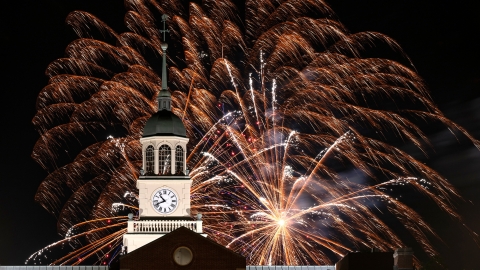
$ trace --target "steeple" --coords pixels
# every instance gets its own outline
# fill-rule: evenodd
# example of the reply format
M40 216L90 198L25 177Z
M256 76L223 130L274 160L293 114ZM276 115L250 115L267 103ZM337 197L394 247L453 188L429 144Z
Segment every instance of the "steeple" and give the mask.
M145 124L140 142L142 146L142 168L136 184L138 191L139 212L137 218L129 217L127 232L123 238L124 251L130 252L170 232L179 227L183 226L204 236L200 216L195 221L191 216L190 207L190 192L192 181L189 176L186 160L188 139L185 128L180 118L171 111L171 95L168 90L167 81L166 53L167 47L165 36L168 31L165 26L168 15L162 15L163 29L158 31L164 35L161 47L163 53L162 58L162 88L158 95L158 111L151 116Z
M167 81L167 75L166 56L166 52L168 45L166 42L166 33L170 31L166 27L166 20L168 19L168 15L164 14L163 16L162 14L163 29L158 31L163 34L163 40L161 44L162 54L162 88L157 97L158 105L158 111L166 110L171 112L171 95L168 90Z
M190 210L190 189L192 184L187 167L187 148L188 140L187 133L181 119L172 112L171 107L172 98L168 90L167 81L167 44L165 40L165 35L168 31L165 26L168 16L162 14L163 29L159 32L163 34L162 49L162 89L158 94L158 111L151 116L145 124L140 142L142 146L142 168L137 180L138 196L138 215L135 219L133 214L129 216L127 232L123 237L124 252L131 252L182 226L200 234L206 237L207 235L203 233L201 215L197 215L196 221L192 216Z

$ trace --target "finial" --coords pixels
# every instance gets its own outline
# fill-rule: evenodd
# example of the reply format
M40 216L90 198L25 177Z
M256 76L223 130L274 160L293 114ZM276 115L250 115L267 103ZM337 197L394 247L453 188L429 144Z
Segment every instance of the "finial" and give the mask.
M168 15L164 14L163 14L161 18L162 18L163 25L163 29L159 31L163 34L163 43L166 43L166 38L165 33L169 32L168 28L167 30L166 27L166 22L169 17Z
M166 21L169 17L165 14L162 15L163 29L158 31L163 34L163 40L161 44L162 54L162 88L157 98L158 102L158 111L165 110L171 111L171 96L169 92L168 93L167 76L166 56L166 52L168 45L166 42L166 38L165 34L170 31L166 27Z

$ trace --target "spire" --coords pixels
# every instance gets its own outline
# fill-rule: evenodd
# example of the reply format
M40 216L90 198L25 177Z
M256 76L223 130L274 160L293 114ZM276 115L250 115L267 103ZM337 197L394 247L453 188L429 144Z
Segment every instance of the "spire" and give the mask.
M166 56L166 52L168 45L166 42L166 33L170 31L166 27L166 20L168 19L168 15L164 14L163 16L162 14L163 29L158 31L163 34L163 40L161 44L162 54L162 88L158 95L157 99L158 103L158 111L165 110L171 111L171 95L168 90L167 81L167 75Z

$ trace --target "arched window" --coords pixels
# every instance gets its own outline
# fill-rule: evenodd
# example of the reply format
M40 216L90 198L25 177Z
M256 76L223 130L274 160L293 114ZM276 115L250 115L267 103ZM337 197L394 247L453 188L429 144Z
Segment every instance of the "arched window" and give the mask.
M147 147L145 153L145 171L146 175L153 175L154 173L154 147L151 145Z
M175 164L176 174L179 175L183 175L184 173L184 152L182 146L178 146L176 147L175 156Z
M171 174L171 148L167 145L162 145L159 149L159 175L167 175Z

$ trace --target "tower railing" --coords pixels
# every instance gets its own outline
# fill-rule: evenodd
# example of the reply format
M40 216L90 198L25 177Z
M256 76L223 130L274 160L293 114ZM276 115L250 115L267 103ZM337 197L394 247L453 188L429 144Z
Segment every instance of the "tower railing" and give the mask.
M168 233L177 229L181 227L184 227L198 233L203 233L202 220L193 220L195 221L189 220L141 220L137 221L133 220L128 221L127 233Z

